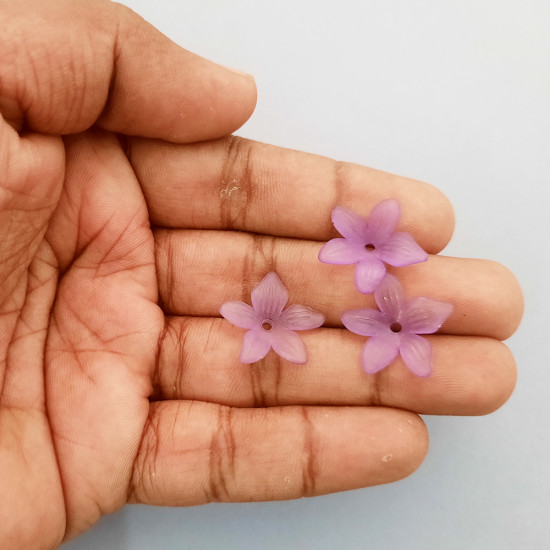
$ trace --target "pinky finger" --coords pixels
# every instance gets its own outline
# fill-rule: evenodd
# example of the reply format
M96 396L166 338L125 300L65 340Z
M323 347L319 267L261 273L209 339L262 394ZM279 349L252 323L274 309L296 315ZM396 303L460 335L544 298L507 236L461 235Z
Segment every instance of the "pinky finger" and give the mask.
M135 464L129 501L148 504L172 506L198 505L212 501L236 502L291 499L365 487L395 481L410 474L420 465L428 449L428 435L422 420L413 413L390 408L328 407L278 407L262 409L240 409L194 401L168 401L152 403L141 446Z

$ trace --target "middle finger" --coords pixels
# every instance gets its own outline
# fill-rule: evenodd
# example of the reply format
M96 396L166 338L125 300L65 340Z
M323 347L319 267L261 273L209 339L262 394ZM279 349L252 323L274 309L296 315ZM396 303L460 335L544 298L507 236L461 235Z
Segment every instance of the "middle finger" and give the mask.
M358 308L375 307L373 295L362 295L356 289L354 283L354 266L336 266L321 264L317 257L321 244L316 242L222 231L157 229L155 233L156 257L160 299L166 314L187 316L218 317L220 304L232 300L241 300L250 303L250 291L270 271L277 271L290 294L289 304L296 303L305 305L322 312L326 318L326 326L341 327L340 316L343 311ZM454 310L441 329L442 333L485 336L504 340L514 331L520 319L522 307L521 291L513 275L504 267L491 261L431 256L428 262L394 270L403 285L407 296L424 296L453 304Z

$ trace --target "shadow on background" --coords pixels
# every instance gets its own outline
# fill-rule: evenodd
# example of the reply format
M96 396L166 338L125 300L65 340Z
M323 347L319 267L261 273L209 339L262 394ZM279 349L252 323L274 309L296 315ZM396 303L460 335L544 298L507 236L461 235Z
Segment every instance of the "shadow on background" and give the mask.
M128 548L127 533L128 535L127 509L124 509L114 514L102 517L100 521L91 529L82 535L66 544L62 545L62 550L119 550Z

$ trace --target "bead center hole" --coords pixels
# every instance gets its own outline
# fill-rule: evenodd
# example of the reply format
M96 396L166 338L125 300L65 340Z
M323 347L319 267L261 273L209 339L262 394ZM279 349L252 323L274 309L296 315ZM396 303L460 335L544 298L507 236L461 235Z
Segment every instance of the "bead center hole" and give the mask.
M401 331L402 329L402 325L398 322L393 322L390 326L390 330L395 333L397 333Z
M273 326L270 321L264 321L261 326L264 330L268 331L272 330Z
M376 248L374 244L370 243L369 243L365 245L365 249L369 252L371 252L375 251Z

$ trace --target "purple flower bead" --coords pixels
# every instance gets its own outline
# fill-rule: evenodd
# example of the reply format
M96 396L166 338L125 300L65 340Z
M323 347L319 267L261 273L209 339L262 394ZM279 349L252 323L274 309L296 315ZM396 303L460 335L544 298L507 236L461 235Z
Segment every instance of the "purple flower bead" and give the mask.
M386 273L386 264L399 267L426 261L428 256L409 234L395 231L400 215L400 205L396 199L387 199L375 206L367 220L352 211L342 207L335 207L332 212L333 224L343 237L330 240L322 248L319 254L319 260L324 263L340 265L357 264L355 275L356 286L359 291L366 294L373 292L383 279Z
M220 308L221 315L233 324L237 326L248 330L244 337L240 357L241 363L253 363L265 357L271 348L280 356L292 362L302 364L307 363L307 352L302 340L294 331L314 329L322 325L324 321L324 316L308 307L300 305L292 305L284 309L288 299L288 292L275 272L270 272L264 278L252 291L251 296L252 306L240 301L225 302Z
M410 370L418 376L429 376L433 371L431 345L427 340L418 335L435 333L454 309L451 304L437 301L422 297L418 297L407 300L400 283L393 275L388 274L375 291L374 296L379 309L362 309L343 312L342 321L346 328L357 334L370 337L363 348L362 355L362 366L365 372L372 374L378 372L389 364L399 355Z

